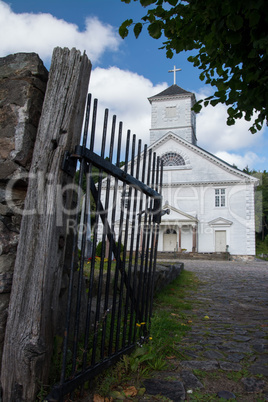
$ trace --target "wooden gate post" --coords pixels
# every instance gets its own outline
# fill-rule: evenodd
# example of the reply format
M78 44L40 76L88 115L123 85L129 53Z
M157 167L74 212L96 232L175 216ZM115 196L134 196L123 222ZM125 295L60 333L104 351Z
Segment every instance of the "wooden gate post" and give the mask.
M68 214L62 212L62 206L66 210L70 204L71 192L66 191L63 195L62 189L70 182L70 178L60 169L65 150L73 151L75 145L79 144L91 66L87 56L74 49L54 49L47 88L38 130L30 174L28 190L25 202L25 213L23 217L15 266L5 339L2 366L2 375L3 401L35 401L39 383L46 384L52 350L54 330L57 319L58 305L66 243L66 229Z

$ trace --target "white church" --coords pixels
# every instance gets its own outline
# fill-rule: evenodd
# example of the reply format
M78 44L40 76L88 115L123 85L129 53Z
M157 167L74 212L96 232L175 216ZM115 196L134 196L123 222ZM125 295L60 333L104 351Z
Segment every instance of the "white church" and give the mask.
M194 94L183 89L175 84L165 90L149 98L151 111L150 147L155 154L162 158L164 167L162 197L163 195L163 209L170 209L170 214L165 214L161 220L158 245L158 252L211 253L228 252L234 256L249 257L255 255L255 227L254 194L258 180L232 166L203 149L197 146L196 127L196 115L191 109L196 100ZM115 226L120 224L118 219ZM120 231L118 226L115 230Z
M201 148L197 146L196 127L196 115L191 109L196 100L194 94L184 90L175 84L160 93L149 98L152 107L151 114L150 146L156 154L162 158L164 166L162 195L164 207L170 209L170 214L162 216L158 247L158 251L168 251L208 253L229 251L230 255L245 256L255 256L255 227L254 192L259 180L239 170Z

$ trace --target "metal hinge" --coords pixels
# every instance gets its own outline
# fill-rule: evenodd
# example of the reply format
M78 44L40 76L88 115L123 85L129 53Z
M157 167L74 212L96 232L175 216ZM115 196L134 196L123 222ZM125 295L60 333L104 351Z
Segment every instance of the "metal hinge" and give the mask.
M70 153L69 151L65 151L61 169L70 176L73 177L75 176L77 162L78 156Z

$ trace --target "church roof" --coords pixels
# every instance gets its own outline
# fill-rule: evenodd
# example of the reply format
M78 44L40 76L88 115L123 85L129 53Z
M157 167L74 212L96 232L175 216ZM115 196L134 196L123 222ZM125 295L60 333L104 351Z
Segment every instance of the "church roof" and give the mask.
M166 142L172 137L184 145L189 149L191 149L198 154L213 162L213 160L217 164L238 176L249 179L256 187L260 181L258 179L244 172L220 158L198 146L189 142L173 132L169 131L164 135L152 144L150 146L155 152L156 149L161 143ZM188 165L186 163L186 168Z
M147 99L151 100L155 98L161 97L183 95L189 94L187 95L193 95L193 93L187 91L175 84L174 84L163 91L158 94L153 96Z

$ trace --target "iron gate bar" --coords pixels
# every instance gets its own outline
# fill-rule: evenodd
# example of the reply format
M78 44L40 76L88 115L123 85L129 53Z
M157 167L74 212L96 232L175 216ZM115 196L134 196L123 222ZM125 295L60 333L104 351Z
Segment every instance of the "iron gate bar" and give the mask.
M92 299L88 295L87 306L86 318L85 337L83 357L83 362L82 366L85 370L87 360L89 337L90 327L90 323L91 305ZM92 120L92 126L90 144L90 150L94 150L95 134L97 115L97 107L98 103L97 99L94 99L93 115ZM94 254L94 258L92 261L89 282L89 295L92 294L94 276L95 262L96 243L94 248L94 243L93 241L92 253L92 257ZM92 168L92 163L89 163L89 175L87 181L89 181L88 186L91 192Z
M98 363L93 366L88 367L87 369L76 374L75 377L71 378L59 385L55 385L49 395L45 398L43 402L50 402L61 401L64 396L70 393L75 389L79 388L81 386L87 381L93 379L96 375L100 374L103 370L108 368L115 364L121 358L123 354L129 354L136 348L135 344L125 348L120 351L120 354L110 356L102 361Z
M150 278L148 274L148 261L150 244L150 240L152 232L152 226L151 228L152 219L151 214L148 214L148 218L146 244L145 264L144 271L144 277L142 291L141 312L142 318L145 322L146 323L145 330L148 331L147 326L148 325L147 321L146 312L148 299L146 297L147 285ZM154 173L156 161L156 155L154 152L153 155L152 168L150 172L148 172L148 178L147 180L148 186L150 182L153 188L154 184ZM149 210L152 210L152 198L150 198L150 200L147 199L147 203L149 201ZM151 175L151 182L150 179L150 173Z
M85 252L86 244L86 236L82 236L81 253L79 268L79 274L77 294L77 298L76 309L74 330L73 345L73 352L72 367L71 376L75 373L76 369L77 353L79 336L80 318L81 302L82 292L82 288L84 269ZM86 109L86 116L84 132L82 146L86 148L88 133L89 117L90 113L91 101L91 95L88 101L88 105ZM88 168L87 162L82 159L79 174L79 187L81 190L84 175L86 175ZM89 195L87 190L86 194L83 225L87 225L87 221L89 202ZM108 111L106 110L105 117ZM107 124L107 117L106 118L106 126ZM97 103L96 105L96 112L97 110ZM92 137L94 138L94 134Z
M69 337L70 321L71 304L72 300L73 286L74 275L76 254L76 246L78 239L78 234L76 231L73 236L73 243L71 263L69 284L68 291L67 311L66 318L63 346L63 351L62 368L60 378L60 385L64 382L67 360L67 346ZM88 129L90 111L91 103L91 94L88 94L87 101L85 126L83 136L83 145L86 144ZM83 188L82 187L82 183L83 173L80 168L79 181L79 189ZM93 118L92 127L92 134L95 130L94 119ZM78 214L76 220L76 224L78 224ZM94 102L95 107L96 102ZM76 161L75 164L76 167Z
M99 277L97 295L97 302L95 314L95 320L94 325L92 355L91 364L94 365L96 356L96 348L98 336L98 331L97 331L99 323L100 315L100 304L102 281L103 277L104 257L105 230L107 223L107 211L105 207L104 212L104 224L103 222L104 228L104 234L102 237L101 258L99 272ZM101 151L101 158L104 159L106 142L107 131L108 117L108 109L105 109L102 140ZM99 174L98 184L98 188L101 188L102 181L103 175L103 171L104 170L100 169ZM98 195L98 203L96 209L100 211L101 196L101 192L99 190ZM96 228L98 225L99 215L98 213L98 218L96 222ZM107 191L106 194L107 197Z
M88 319L90 325L90 315L92 302L92 298L91 296L93 288L93 283L95 266L95 262L97 241L98 225L99 221L99 217L105 214L105 210L101 211L101 207L103 210L101 199L101 192L98 190L97 195L94 199L96 204L96 211L94 228L93 245L93 249L91 266L91 282L90 280L91 285L88 296L89 303L88 306ZM104 158L105 146L106 141L107 123L107 110L106 108L104 119L102 140L101 147L101 158ZM97 298L97 304L95 314L94 326L93 335L93 344L96 344L96 335L98 316L99 315L98 310L98 306L99 298ZM103 169L100 168L98 178L98 186L100 189L103 175ZM92 348L91 361L91 365L95 365L95 350L96 349ZM92 184L93 179L91 176L90 181ZM99 280L101 273L101 266L100 271ZM94 269L92 269L93 265ZM104 223L105 226L105 220Z
M144 266L145 256L145 246L147 242L147 238L148 234L147 227L148 209L147 204L148 206L148 196L146 193L145 207L144 216L143 233L142 244L141 261L140 265L139 282L138 294L144 295L143 294L143 292L142 279L144 275L145 270ZM152 151L150 148L149 152L147 172L147 185L149 185L150 179L150 174L152 158ZM143 322L143 312L142 314L143 308L143 301L141 301L141 311L139 312L138 319L139 322ZM138 306L137 307L137 311L139 311Z
M108 262L106 282L105 298L104 305L104 312L108 312L108 307L109 291L110 283L112 256L112 250L110 242L109 241ZM112 124L110 144L109 157L109 161L112 162L113 153L114 147L115 127L116 121L116 117L114 114ZM103 320L103 328L101 343L101 351L100 356L102 360L104 357L104 353L105 341L107 325L107 314L106 314ZM105 206L106 212L108 209L109 199L109 195L107 198L107 194L110 194L111 175L109 174L107 177L106 198ZM113 232L114 228L112 228L112 233L115 233ZM114 203L114 198L113 201Z
M116 117L113 115L108 160L104 160L108 119L108 110L106 109L104 117L101 151L101 155L97 155L94 151L97 109L97 99L94 100L90 144L90 148L86 149L91 103L91 95L88 99L82 145L76 145L74 154L66 153L63 163L63 170L73 175L78 160L80 161L79 186L81 188L84 175L86 175L87 186L85 198L85 209L83 223L87 223L89 206L89 189L97 207L93 231L92 256L89 280L85 325L82 332L80 307L82 300L83 276L86 242L86 236L82 236L81 258L79 266L78 283L75 295L76 300L74 322L71 317L74 281L75 264L78 232L74 232L74 239L68 292L67 315L65 330L62 370L59 385L55 385L47 400L58 400L115 362L124 354L131 352L136 347L136 339L148 334L153 293L151 286L154 280L153 275L155 271L157 243L162 212L162 198L158 191L159 171L159 160L145 145L143 153L143 162L140 181L141 142L139 139L137 156L135 158L136 136L132 137L131 159L129 163L130 145L130 130L127 134L124 168L120 169L120 159L122 136L122 122L119 123L116 166L112 164L115 134ZM96 267L95 261L97 242L99 238L99 228L102 243L100 264L98 270L96 305L93 318L91 313L93 300L93 284ZM115 227L116 208L119 179L122 183L122 206L119 219L119 228L125 230L124 235L120 229L116 244ZM116 262L114 277L112 300L111 322L108 327L108 320L112 266L112 254L114 254ZM101 301L103 284L105 243L107 245L108 261L105 290L105 297ZM72 338L71 354L71 370L66 378L69 338ZM99 170L98 186L93 180L92 172L93 165ZM107 211L111 197L111 177L113 177L113 200L112 211ZM80 343L83 335L82 360L78 361L78 340ZM103 172L107 173L106 189L102 188ZM136 323L146 320L146 324L141 327L138 334ZM125 245L121 256L121 244ZM78 193L78 203L82 192ZM143 227L143 237L139 234ZM101 199L101 190L105 200ZM127 248L129 253L127 262ZM76 224L79 217L77 213Z
M138 262L139 254L137 251L135 257L134 269L134 273L133 290L134 294L135 294L137 283L137 274ZM142 178L141 178L144 183L145 180L145 176L147 157L147 144L145 144L144 148L143 157ZM140 246L140 234L138 230L136 238L136 250L139 250ZM141 191L140 196L139 211L142 211L143 203L143 194ZM138 228L141 229L141 223L142 217L141 213L137 213L138 219ZM136 322L140 321L139 320L139 314L137 313L139 310L138 302L136 302ZM137 327L135 326L134 328L133 341L135 341L136 337ZM131 308L134 312L134 305L132 305ZM139 281L138 283L138 289L139 287ZM140 271L141 269L141 264L140 266Z
M134 188L134 200L132 213L131 232L131 242L130 247L129 260L128 277L131 278L132 261L133 257L133 251L135 231L136 224L137 218L136 220L137 198L137 190L138 189ZM127 289L125 312L125 323L123 331L123 345L125 344L126 336L126 328L128 309L128 299L130 288L129 289L130 283ZM129 345L131 341L133 321L134 309L134 303L131 303L130 311L128 343ZM138 149L136 165L136 178L140 177L139 176L140 162L141 150L141 140L138 141ZM135 287L134 283L136 282L135 272L133 272L132 278L132 287L133 293L135 296ZM132 172L134 169L134 163L133 166ZM134 156L132 157L133 161L134 161ZM138 253L135 254L138 255Z
M155 269L154 264L153 264L156 259L155 259L157 250L155 250L156 235L156 231L158 227L155 221L153 221L153 225L151 229L152 234L151 239L151 249L149 267L149 274L148 276L149 278L147 286L147 292L149 296L147 299L146 305L145 316L145 321L147 321L148 316L150 321L151 314L148 313L151 311L151 305L153 298L153 289ZM152 182L152 186L156 188L156 192L158 187L159 173L160 158L158 157L157 156L156 165L156 174L154 178L154 174L155 170L153 168ZM155 158L155 153L154 155L154 160ZM149 324L150 326L150 322L149 320Z
M119 295L119 299L117 315L117 321L115 343L115 352L118 352L119 347L120 335L120 329L122 310L122 298L123 286L124 282L127 288L128 279L125 268L126 264L126 253L127 241L126 243L127 236L129 217L129 203L128 205L125 222L125 229L124 244L125 246L123 252L123 260L122 262L123 270L121 270L121 275ZM123 193L122 202L123 207L121 207L120 219L119 228L123 228L124 214L124 210L126 195L126 180L123 183L123 188L122 195ZM129 154L130 140L130 130L128 130L127 133L126 149L125 153L125 157L124 174L127 174ZM120 255L122 239L122 234L120 229L118 240L118 255L117 264L120 259ZM115 282L114 292L116 292L117 283ZM120 268L121 263L118 267Z
M156 234L154 247L153 266L153 277L151 291L151 300L149 313L149 317L153 316L152 315L153 301L153 296L154 296L153 292L155 280L156 262L157 251L159 232L159 223L161 222L155 222L155 226ZM156 189L157 192L159 189L159 193L162 194L162 188L163 182L162 184L163 176L163 161L162 159L160 163L160 159L158 156L157 170L158 170L157 174ZM161 221L161 216L160 219Z
M71 154L71 158L81 159L81 161L84 157L86 161L91 163L98 168L103 170L108 173L129 185L136 186L141 189L143 193L155 199L159 198L159 194L156 191L121 169L105 159L102 159L99 155L88 149L80 145L75 147L75 154Z
M143 290L142 301L142 305L144 308L144 310L142 310L142 316L144 313L144 321L145 321L147 325L147 321L148 305L149 300L146 296L150 284L151 266L151 260L148 260L149 254L150 243L151 237L153 240L152 221L152 217L150 213L149 216L149 222L148 220L149 231L147 239L146 255L145 262L145 268L144 281ZM156 159L156 155L154 152L153 156L152 171L151 183L152 189L154 186L155 177ZM150 210L151 210L153 206L152 204L153 202L151 197L150 200ZM152 255L152 249L151 247L150 258ZM148 268L148 264L149 262L149 266Z
M113 236L113 234L110 227L108 222L106 222L107 226L107 236L112 245L112 250L115 256L120 271L123 272L125 285L127 280L127 276L124 269L122 268L123 264L123 262L120 257L120 251L119 246L117 246ZM91 190L94 200L96 200L97 194L98 192L95 185L94 181L91 179ZM104 225L105 222L105 214L102 205L100 205L100 216ZM135 297L133 294L133 301L135 304ZM119 257L118 254L118 250L119 252Z
M125 346L126 338L126 330L128 310L128 298L130 290L131 282L131 271L132 259L133 247L132 236L131 241L129 253L128 273L127 275L128 277L126 289L125 305L124 314L124 318L123 323L124 321L123 329L122 344L123 348ZM130 218L130 212L132 205L132 187L130 186L128 191L127 214L127 220L125 230L125 242L124 240L125 248L125 255L126 253L126 247L128 240L128 233ZM132 152L131 156L130 173L132 177L134 174L135 146L136 148L136 135L134 134L132 138ZM132 225L131 230L132 234L134 228ZM133 210L132 215L133 217ZM132 221L133 223L133 218Z
M117 258L116 257L119 270L115 271L117 272L120 270L123 279L122 279L127 287L128 280L128 276L125 271L123 267L125 262L120 259L120 250L119 245L120 241L118 239L118 245L117 247L113 237L113 233L110 228L105 216L105 212L101 203L99 203L99 214L107 230L107 236L111 245L112 245L112 250L115 256L117 256L118 256L118 252L119 250L119 259ZM98 192L96 188L95 184L92 178L91 179L91 190L93 197L96 203L98 200ZM135 296L130 288L130 297L135 306L136 305ZM117 285L117 281L118 277L116 277L115 280L115 288ZM113 333L112 329L111 331L111 335ZM93 262L94 264L94 260L92 256ZM116 292L114 292L114 295L116 295ZM113 306L115 306L115 303L113 303ZM112 316L112 322L114 321Z
M115 177L114 187L113 200L113 206L111 220L111 233L114 233L115 220L116 210L116 202L118 186L118 179L119 178ZM122 129L122 122L120 122L119 125L118 141L117 156L116 166L119 167L120 163L121 151ZM108 354L110 355L112 354L113 336L114 327L114 323L113 319L111 319L110 335L109 337ZM115 254L113 250L114 246L109 239L109 257L111 260L112 252L113 252L115 257L116 255L117 257L117 249ZM116 295L114 292L113 297L113 306L115 306L116 302ZM112 318L115 316L115 311L116 310L112 309Z

